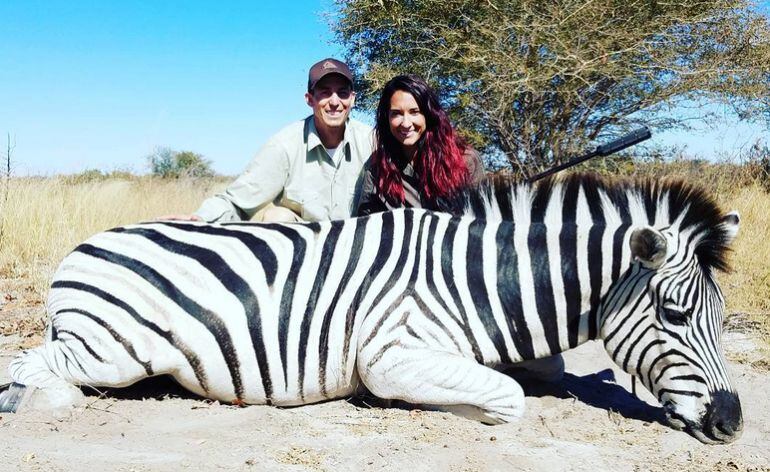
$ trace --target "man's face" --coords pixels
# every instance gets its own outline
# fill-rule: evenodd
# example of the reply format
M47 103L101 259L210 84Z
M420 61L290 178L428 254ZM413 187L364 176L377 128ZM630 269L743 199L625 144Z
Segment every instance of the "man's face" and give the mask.
M350 82L342 76L337 74L331 74L324 77L316 83L312 91L305 94L307 104L312 108L316 123L316 126L324 126L328 128L335 128L344 127L348 116L355 102L355 93L352 91Z

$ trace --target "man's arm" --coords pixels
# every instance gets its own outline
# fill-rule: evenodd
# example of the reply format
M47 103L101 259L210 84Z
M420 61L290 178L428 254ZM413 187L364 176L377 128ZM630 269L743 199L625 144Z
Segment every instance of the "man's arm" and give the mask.
M275 140L271 140L261 149L249 164L244 173L240 176L221 193L215 195L205 200L194 215L202 220L210 222L221 222L242 221L250 219L258 210L276 198L284 188L288 177L289 169L288 155L283 146Z

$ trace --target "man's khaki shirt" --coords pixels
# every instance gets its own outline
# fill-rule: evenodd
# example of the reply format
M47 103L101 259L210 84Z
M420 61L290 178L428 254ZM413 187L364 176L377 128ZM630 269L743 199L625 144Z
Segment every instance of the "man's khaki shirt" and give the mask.
M222 192L204 201L196 214L208 222L227 222L248 220L258 211L271 202L290 209L303 219L309 221L349 218L355 209L357 188L362 168L373 151L373 136L371 127L353 119L348 119L343 139L332 159L322 144L312 115L305 119L291 124L274 135L260 150L242 174Z

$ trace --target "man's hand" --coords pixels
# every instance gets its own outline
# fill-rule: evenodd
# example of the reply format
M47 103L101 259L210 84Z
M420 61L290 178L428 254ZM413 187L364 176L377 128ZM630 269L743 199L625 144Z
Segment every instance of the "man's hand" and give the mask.
M161 220L182 221L202 221L204 220L197 215L193 214L188 215L176 214L169 215L163 215L155 219L157 220Z

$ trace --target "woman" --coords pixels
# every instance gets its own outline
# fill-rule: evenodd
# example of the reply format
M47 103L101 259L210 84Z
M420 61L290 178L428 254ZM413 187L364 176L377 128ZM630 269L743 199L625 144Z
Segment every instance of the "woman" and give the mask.
M364 171L361 197L356 214L361 215L402 207L416 207L437 209L437 200L450 198L465 187L476 184L486 176L477 153L452 129L448 116L439 103L435 93L424 80L415 75L402 75L393 78L384 86L376 113L376 148Z

